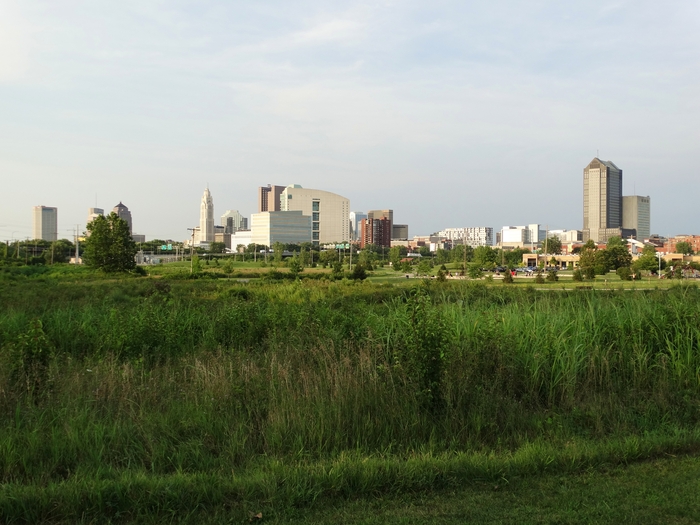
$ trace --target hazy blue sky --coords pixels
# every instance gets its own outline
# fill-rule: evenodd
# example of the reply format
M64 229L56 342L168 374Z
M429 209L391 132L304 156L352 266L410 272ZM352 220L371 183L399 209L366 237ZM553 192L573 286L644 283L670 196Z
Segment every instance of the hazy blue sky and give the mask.
M409 223L409 234L426 234L446 227L515 225L538 222L551 228L582 228L582 169L597 154L624 169L624 193L652 196L652 231L662 234L700 233L698 168L700 161L700 4L696 1L405 1L341 2L297 1L0 0L0 239L31 236L32 205L59 207L59 236L66 237L77 222L84 228L88 206L110 209L121 200L132 210L135 231L150 237L185 239L188 227L198 224L200 196L208 182L214 199L216 219L229 208L249 215L257 210L257 187L268 183L324 189L349 197L353 211L392 207L396 223Z

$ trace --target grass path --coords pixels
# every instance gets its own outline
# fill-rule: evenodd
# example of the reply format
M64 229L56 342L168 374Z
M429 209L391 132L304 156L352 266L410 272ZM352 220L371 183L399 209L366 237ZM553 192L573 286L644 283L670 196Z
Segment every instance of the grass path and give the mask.
M335 524L339 523L372 525L391 524L531 524L697 524L700 520L700 456L659 459L610 469L592 470L573 475L550 475L513 479L499 483L475 483L458 490L442 491L372 499L361 499L278 516L270 516L264 523L286 524L299 523Z

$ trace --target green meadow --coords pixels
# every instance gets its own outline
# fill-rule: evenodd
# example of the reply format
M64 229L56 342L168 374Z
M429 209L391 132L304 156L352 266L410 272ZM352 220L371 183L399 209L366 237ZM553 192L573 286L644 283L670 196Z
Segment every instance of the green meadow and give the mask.
M222 279L188 279L185 265L154 269L151 276L115 278L82 269L56 268L3 275L0 291L0 521L9 523L248 522L261 512L264 520L307 519L353 521L371 502L386 501L389 509L420 498L435 498L464 511L464 501L482 501L477 492L451 499L447 495L473 487L521 487L523 505L531 488L565 478L570 481L647 460L690 455L678 468L698 472L694 455L700 447L700 289L691 283L632 289L600 282L585 289L560 282L537 286L518 278L515 283L405 279L382 270L366 281L326 280L322 272L305 271L301 281L269 276L271 268L241 267ZM412 523L430 519L422 515L397 516ZM655 486L654 477L642 468L640 478ZM482 500L500 506L497 492Z

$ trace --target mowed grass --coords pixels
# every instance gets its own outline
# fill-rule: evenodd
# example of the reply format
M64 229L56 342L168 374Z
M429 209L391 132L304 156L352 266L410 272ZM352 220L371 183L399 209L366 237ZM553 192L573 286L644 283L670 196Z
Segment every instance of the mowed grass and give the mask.
M561 474L503 479L494 482L472 481L457 489L437 491L422 491L399 495L370 497L320 505L308 509L276 513L273 508L263 514L266 523L285 524L297 523L377 525L388 524L520 524L650 524L667 525L696 524L700 521L700 460L697 456L669 457L628 465L588 470L574 474Z

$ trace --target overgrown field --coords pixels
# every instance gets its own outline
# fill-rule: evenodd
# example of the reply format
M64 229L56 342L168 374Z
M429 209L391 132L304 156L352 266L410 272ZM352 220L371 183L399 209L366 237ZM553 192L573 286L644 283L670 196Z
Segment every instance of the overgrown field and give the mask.
M668 453L697 451L700 440L700 293L694 285L647 291L548 291L464 283L413 283L404 287L365 283L299 282L271 284L146 279L0 282L0 522L139 520L197 521L202 512L247 521L249 512L279 512L329 498L406 491L550 471L563 472Z

